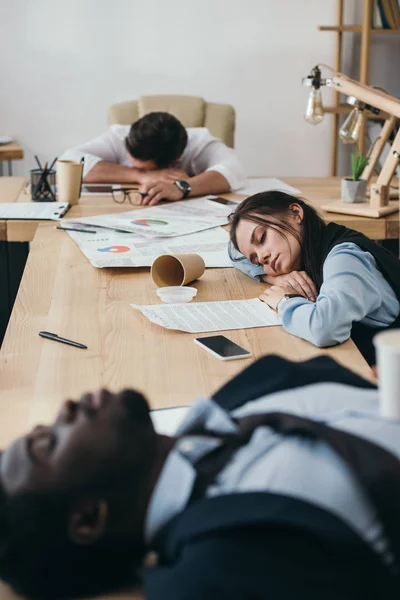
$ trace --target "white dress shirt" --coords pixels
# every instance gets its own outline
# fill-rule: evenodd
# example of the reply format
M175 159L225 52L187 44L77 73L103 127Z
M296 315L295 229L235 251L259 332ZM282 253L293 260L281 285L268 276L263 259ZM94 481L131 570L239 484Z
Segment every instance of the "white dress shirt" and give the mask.
M149 543L170 520L185 509L191 494L196 477L193 462L212 451L221 444L216 434L224 435L237 431L237 426L233 419L251 415L279 411L290 413L323 422L339 430L348 432L375 443L400 458L400 423L380 417L378 407L378 390L363 389L337 383L316 383L298 388L272 393L249 402L231 412L226 411L209 398L198 398L190 408L177 433L178 438L164 465L150 500L145 522L145 538ZM391 560L382 526L375 509L350 468L337 453L323 441L294 435L286 437L261 424L254 432L248 443L237 450L206 492L207 498L226 494L264 491L293 497L317 506L340 518L368 543L385 560ZM192 428L203 427L212 433L212 438L191 434Z
M219 139L213 137L206 128L187 128L188 141L180 162L179 167L191 177L207 171L215 171L221 174L228 182L232 191L237 190L245 184L245 176L244 171L233 149L229 148ZM111 125L107 132L86 143L68 150L61 156L59 160L73 160L80 161L83 156L85 160L83 176L85 177L98 162L103 161L114 163L124 166L131 167L129 155L124 142L130 130L130 125Z

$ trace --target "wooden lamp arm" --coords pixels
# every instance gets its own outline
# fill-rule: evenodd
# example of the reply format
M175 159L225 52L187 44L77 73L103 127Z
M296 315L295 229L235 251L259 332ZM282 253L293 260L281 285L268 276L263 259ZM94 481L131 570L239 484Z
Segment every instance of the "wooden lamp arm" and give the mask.
M383 126L382 130L379 136L375 141L370 151L369 156L369 161L362 173L361 178L369 182L373 174L378 162L380 156L395 126L397 119L395 116L390 116L385 122Z
M340 93L354 97L389 114L400 118L400 100L397 98L378 89L360 83L351 79L340 73L334 73L333 77L329 80L327 80L327 85L333 88Z

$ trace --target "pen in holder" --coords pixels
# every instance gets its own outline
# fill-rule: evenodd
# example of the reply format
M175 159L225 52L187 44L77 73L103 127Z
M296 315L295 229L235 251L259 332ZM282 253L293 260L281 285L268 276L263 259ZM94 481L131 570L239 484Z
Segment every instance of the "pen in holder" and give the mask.
M32 200L37 201L49 202L56 201L55 188L56 178L56 174L55 170L47 169L46 165L44 169L34 169L30 171L31 190Z

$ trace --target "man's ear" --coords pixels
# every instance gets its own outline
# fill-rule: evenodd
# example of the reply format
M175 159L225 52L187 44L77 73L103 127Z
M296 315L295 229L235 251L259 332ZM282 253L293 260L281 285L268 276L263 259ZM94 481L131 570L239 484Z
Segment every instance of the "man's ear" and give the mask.
M70 511L68 525L68 538L75 543L81 545L88 545L97 542L104 534L106 528L108 516L108 504L102 499L85 498L76 502Z

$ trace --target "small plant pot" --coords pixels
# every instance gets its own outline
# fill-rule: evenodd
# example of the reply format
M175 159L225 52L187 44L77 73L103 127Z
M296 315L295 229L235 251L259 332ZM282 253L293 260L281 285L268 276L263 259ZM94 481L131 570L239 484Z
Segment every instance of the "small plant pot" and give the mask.
M367 181L362 179L354 181L353 179L349 178L343 178L341 181L341 198L343 202L354 203L359 203L366 202Z

